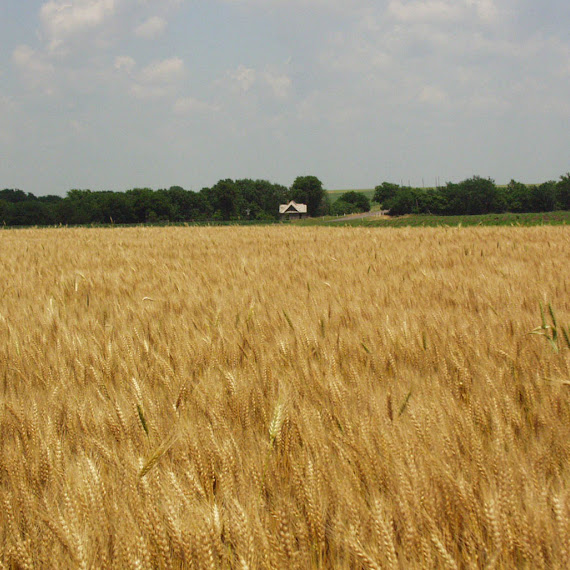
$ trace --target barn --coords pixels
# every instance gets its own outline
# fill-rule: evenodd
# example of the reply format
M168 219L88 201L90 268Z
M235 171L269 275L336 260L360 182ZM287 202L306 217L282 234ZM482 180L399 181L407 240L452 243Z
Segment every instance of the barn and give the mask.
M290 201L288 204L284 204L280 205L279 210L280 215L281 219L285 219L292 220L302 219L307 217L307 204L299 204L294 201Z

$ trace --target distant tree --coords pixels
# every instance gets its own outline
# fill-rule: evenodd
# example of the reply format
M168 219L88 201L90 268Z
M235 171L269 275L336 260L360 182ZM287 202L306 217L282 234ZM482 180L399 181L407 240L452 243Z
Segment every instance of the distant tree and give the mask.
M26 200L24 201L14 202L9 205L7 209L6 221L8 225L21 226L50 225L53 221L48 206L36 200Z
M153 209L153 200L152 198L153 190L149 188L135 188L133 189L127 190L126 195L131 208L132 208L135 223L145 223L149 218L157 216Z
M92 223L98 220L100 216L98 210L98 205L95 197L95 193L88 189L73 189L68 192L66 197L58 206L58 219L61 223L75 225Z
M462 199L466 200L466 213L471 214L486 214L497 210L497 196L498 198L497 188L494 181L489 178L483 178L478 175L460 182L460 186Z
M331 214L337 216L341 216L360 212L356 204L344 201L340 196L331 206L330 211Z
M544 212L553 211L556 209L557 195L557 184L553 180L539 185L534 185L530 187L530 209L534 212Z
M324 189L321 181L316 176L302 176L296 178L289 192L290 199L294 200L299 203L303 203L307 205L308 215L314 217L326 214L330 207L328 199L328 195Z
M58 195L45 195L47 196L42 196L37 198L38 201L45 203L52 204L56 204L60 202L64 199L60 196Z
M416 190L414 196L418 213L422 213L438 215L444 214L447 206L446 201L439 188L430 188L426 190Z
M279 219L279 205L283 203L287 200L287 188L281 185L275 184L265 180L260 180L242 179L235 182L238 195L238 211L241 218L250 219Z
M128 195L122 192L105 191L95 193L95 201L97 205L97 212L98 218L96 221L100 223L111 223L124 224L135 223L136 220L131 201Z
M0 200L4 200L11 203L23 202L31 199L35 199L35 197L32 193L27 194L23 191L18 189L5 189L0 191Z
M165 193L171 205L172 213L172 221L194 221L206 218L210 213L210 207L206 199L204 194L186 190L179 186L171 186Z
M525 184L513 180L512 179L502 192L507 210L511 212L528 212L531 208L529 187Z
M385 205L388 207L391 216L402 216L406 214L415 214L419 213L417 191L412 188L402 186L398 191L394 197L387 201Z
M9 202L5 201L7 200L0 199L0 225L7 225L8 223L7 218L9 206Z
M455 215L484 214L499 210L498 195L497 188L493 180L489 178L486 179L479 176L475 176L456 184L452 183L448 183L441 191L446 203L446 214Z
M256 188L259 193L261 199L260 204L264 217L269 216L274 219L279 219L279 205L287 202L288 190L285 186L264 180L256 180L255 182Z
M211 199L211 189L207 187L204 187L197 193L204 207L205 216L204 219L211 219L214 213L214 210Z
M134 188L126 192L129 205L133 213L135 223L141 223L163 221L167 221L171 219L172 215L172 208L165 191L161 190L155 191L149 188Z
M570 210L570 173L565 174L567 175L561 176L560 180L557 184L557 207L564 210Z
M309 215L316 216L328 213L341 214L370 210L370 202L365 194L355 191L345 192L332 206L320 180L312 175L297 178L290 189L264 180L243 179L234 181L230 179L221 180L211 188L204 188L199 192L188 191L177 185L167 189L135 188L126 192L79 190L70 190L65 197L51 195L38 197L18 189L0 189L0 225L48 225L59 223L76 225L113 222L121 224L166 221L228 220L233 219L267 220L278 219L279 205L290 199L307 204ZM570 173L566 173L558 182L550 181L537 185L526 185L513 180L506 186L498 188L492 179L475 176L457 183L447 183L445 187L434 189L413 188L385 182L375 188L374 200L380 203L394 215L413 214L459 215L480 214L508 211L517 212L547 212L558 208L570 210Z
M238 195L236 190L236 186L234 181L230 179L224 179L226 180L221 180L212 187L209 192L209 200L215 213L218 213L222 220L230 220L237 213L237 201Z
M157 221L174 221L175 217L175 206L171 200L167 190L163 189L155 190L153 197L153 209L156 215Z
M344 193L338 198L337 202L340 201L353 205L355 210L358 212L366 212L370 211L371 207L369 198L361 192L353 191L349 191Z
M375 192L372 200L386 207L387 202L394 198L396 194L400 188L400 186L396 184L387 182L384 182L380 185L375 187Z

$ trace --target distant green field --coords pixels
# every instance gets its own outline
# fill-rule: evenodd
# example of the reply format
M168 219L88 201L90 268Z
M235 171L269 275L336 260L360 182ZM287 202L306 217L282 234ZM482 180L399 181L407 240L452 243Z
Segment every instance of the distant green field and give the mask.
M363 227L426 227L449 226L526 226L549 225L570 225L570 211L558 211L556 212L534 213L514 213L460 216L413 215L389 218L368 218L339 221L314 219L300 222L304 225L356 226Z

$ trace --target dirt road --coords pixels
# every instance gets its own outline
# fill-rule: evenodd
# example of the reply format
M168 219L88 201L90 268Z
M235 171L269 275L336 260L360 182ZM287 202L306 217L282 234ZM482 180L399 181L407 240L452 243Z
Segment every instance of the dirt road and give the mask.
M333 222L340 222L352 220L377 217L378 218L386 216L388 210L379 210L381 211L368 212L360 214L353 214L341 217L330 221Z

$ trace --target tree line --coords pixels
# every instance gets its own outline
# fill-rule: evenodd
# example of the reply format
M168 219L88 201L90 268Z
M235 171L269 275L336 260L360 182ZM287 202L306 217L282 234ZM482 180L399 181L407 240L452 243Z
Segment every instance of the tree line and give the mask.
M516 213L531 212L546 212L560 210L570 210L570 173L560 177L560 181L552 181L529 185L513 180L505 186L497 186L492 179L475 176L457 183L448 182L444 187L424 189L384 182L375 188L374 200L382 205L392 215L417 214L452 215L473 215L510 212Z
M122 192L112 191L70 190L65 197L54 195L37 197L18 189L0 189L0 224L8 226L115 224L169 223L219 221L275 221L279 219L279 205L291 200L308 205L308 216L337 215L370 211L370 201L364 193L353 191L346 192L332 205L320 179L314 176L299 176L289 188L264 180L243 179L239 180L225 179L208 188L195 192L176 186L165 189L136 188ZM424 189L384 182L375 188L373 200L378 203L392 215L418 214L461 215L514 212L545 212L559 210L570 210L570 173L560 177L560 181L549 181L541 184L527 185L513 180L505 186L497 186L492 179L475 176L457 183L448 182L444 187Z
M70 190L65 197L53 195L39 197L18 189L0 190L0 224L11 226L109 224L123 224L195 222L244 220L271 221L279 219L279 205L292 200L307 204L309 216L318 216L327 213L329 207L328 196L320 180L314 176L301 176L296 179L290 188L264 180L243 179L239 180L224 179L209 188L204 188L198 192L187 190L179 186L173 186L167 189L134 188L123 192L112 191Z

